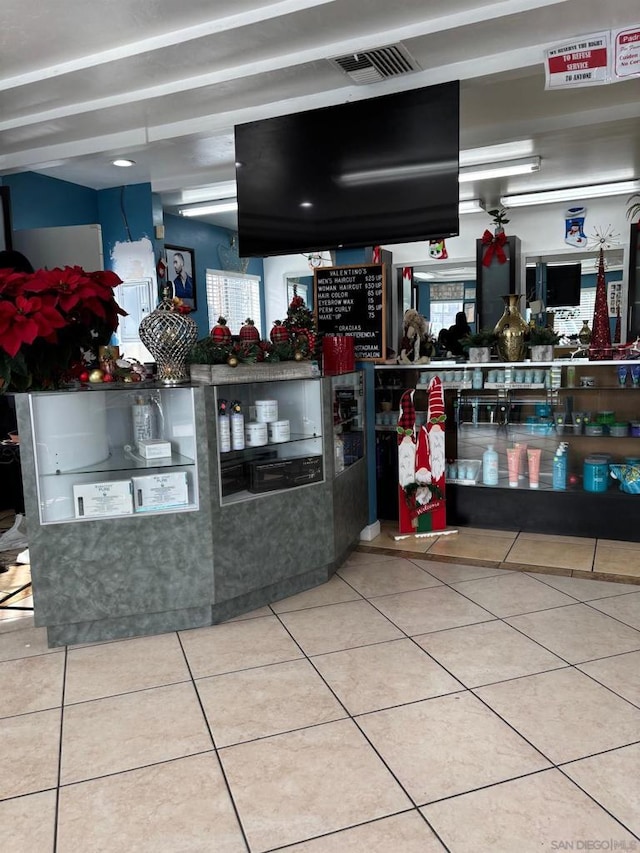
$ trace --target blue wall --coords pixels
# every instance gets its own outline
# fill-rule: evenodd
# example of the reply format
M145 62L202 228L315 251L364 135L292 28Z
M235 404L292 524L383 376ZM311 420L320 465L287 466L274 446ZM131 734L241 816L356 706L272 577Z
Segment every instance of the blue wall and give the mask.
M190 315L198 324L200 336L205 336L210 332L206 301L206 284L205 273L207 268L221 270L223 266L219 253L219 245L229 249L231 231L213 225L192 220L181 216L166 214L164 218L165 232L165 244L172 246L180 246L194 250L195 270L195 281L197 296L197 310ZM261 276L261 306L262 316L266 316L264 294L264 273L262 259L252 258L247 269L247 274ZM266 338L267 334L261 329L262 338Z
M48 227L93 224L99 222L97 192L93 189L30 172L3 176L2 183L10 188L13 230L19 230Z
M162 256L164 243L192 248L195 254L195 268L198 308L192 315L198 324L200 334L204 336L210 331L206 307L205 268L223 269L218 250L219 245L230 246L230 230L178 216L164 215L165 241L155 239L155 226L163 224L163 215L160 197L152 192L150 183L105 189L99 191L54 178L28 172L2 177L2 185L10 187L13 224L13 230L99 223L102 229L105 266L109 267L112 249L116 243L147 238L151 240L156 261ZM264 280L263 259L251 259L247 272ZM265 315L263 285L261 291L262 311Z

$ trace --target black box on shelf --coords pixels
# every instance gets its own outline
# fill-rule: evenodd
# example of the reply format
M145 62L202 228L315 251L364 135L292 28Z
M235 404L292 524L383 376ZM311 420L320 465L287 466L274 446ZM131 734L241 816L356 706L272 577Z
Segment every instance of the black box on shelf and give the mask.
M323 476L322 456L310 456L291 459L280 459L263 462L249 462L249 491L258 493L289 488L300 485L321 481Z
M221 463L221 482L222 496L224 497L247 489L249 484L249 475L244 462L235 462L233 463Z

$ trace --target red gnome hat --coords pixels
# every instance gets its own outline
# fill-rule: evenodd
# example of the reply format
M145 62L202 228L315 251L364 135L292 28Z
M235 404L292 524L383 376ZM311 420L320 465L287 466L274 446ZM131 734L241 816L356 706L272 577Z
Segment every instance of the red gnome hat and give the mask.
M415 408L413 400L415 391L412 389L404 392L400 401L400 409L398 421L398 426L404 430L408 429L413 431L413 437L415 441ZM399 435L399 441L403 437Z

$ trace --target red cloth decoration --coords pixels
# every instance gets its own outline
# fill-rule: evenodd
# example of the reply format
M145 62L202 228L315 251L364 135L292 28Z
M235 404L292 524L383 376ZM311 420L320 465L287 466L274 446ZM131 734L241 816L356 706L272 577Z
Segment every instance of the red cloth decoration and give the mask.
M507 237L504 231L494 235L488 230L485 231L482 237L482 242L486 247L482 263L484 267L489 267L494 255L500 264L506 263L507 257L503 247L507 242Z

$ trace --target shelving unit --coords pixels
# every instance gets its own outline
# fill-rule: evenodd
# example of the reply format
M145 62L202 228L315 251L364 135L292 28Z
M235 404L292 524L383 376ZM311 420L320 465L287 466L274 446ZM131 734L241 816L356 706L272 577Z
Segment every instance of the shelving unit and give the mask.
M456 465L456 475L447 479L447 516L450 523L510 529L640 540L640 531L628 524L628 513L635 509L634 496L622 492L611 477L607 491L594 493L584 490L583 473L585 458L604 453L612 463L624 462L625 457L640 457L640 435L610 436L607 423L601 436L584 435L584 413L590 413L593 422L601 412L613 412L616 421L640 423L640 388L632 387L630 375L624 388L617 381L617 367L638 362L576 360L572 361L507 364L494 362L467 366L466 370L482 369L482 388L444 387L447 416L446 454L449 466ZM380 518L397 518L394 489L397 482L395 424L375 426L378 461L378 513ZM380 413L382 392L393 387L394 403L407 388L414 387L416 411L423 405L421 396L433 374L442 375L452 368L434 363L409 370L382 368L380 382L376 376L376 414ZM542 451L538 489L530 489L526 462L515 489L509 485L506 449L517 442ZM499 454L499 485L483 486L481 465L477 477L457 477L457 463L480 459L490 443ZM568 467L567 490L553 490L552 459L560 442L568 442ZM490 372L506 371L509 378L518 371L545 370L545 382L486 381ZM594 376L594 387L582 387L581 377ZM576 373L571 387L568 383L568 366ZM573 413L581 413L580 423L574 426Z
M109 495L109 484L129 482L133 497L133 477L158 475L155 491L164 490L163 496L158 496L158 512L177 511L195 511L198 507L198 494L193 393L190 389L147 388L143 391L115 389L111 390L42 393L30 394L30 411L33 428L33 443L40 523L45 525L73 521L83 522L97 518L116 518L124 514L122 505L117 512L113 497ZM171 447L171 456L145 460L138 452L133 432L132 406L140 396L153 400L155 437L166 439ZM74 489L87 488L99 483L104 493L103 510L96 506L96 515L79 515ZM184 471L188 485L188 500L170 507L170 479L165 475ZM130 512L137 510L132 496ZM146 516L155 510L145 509Z

